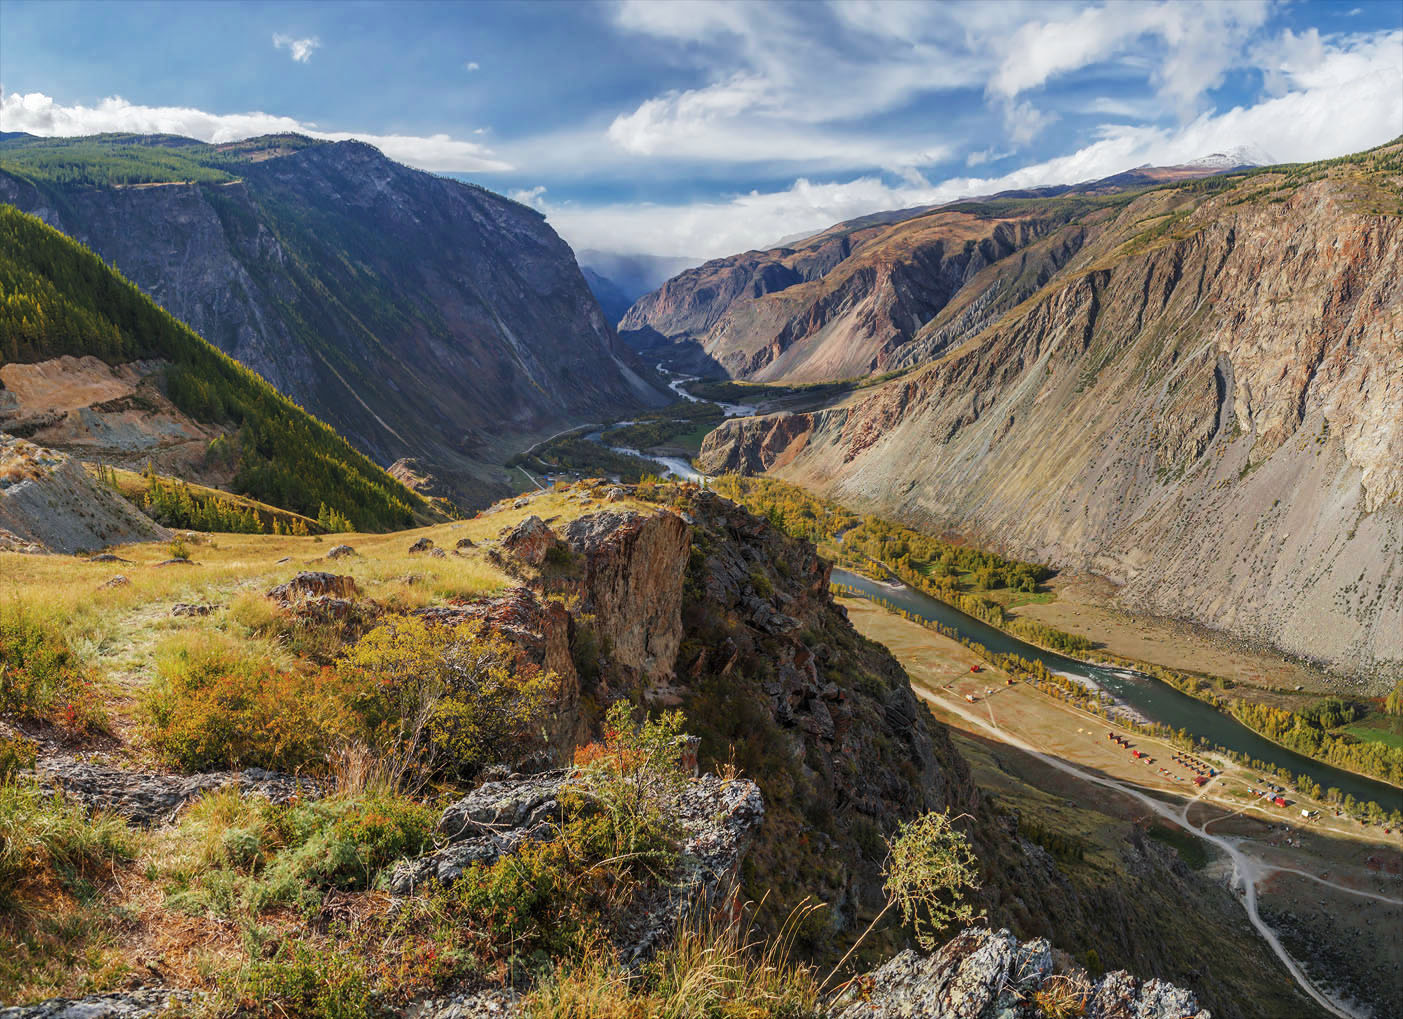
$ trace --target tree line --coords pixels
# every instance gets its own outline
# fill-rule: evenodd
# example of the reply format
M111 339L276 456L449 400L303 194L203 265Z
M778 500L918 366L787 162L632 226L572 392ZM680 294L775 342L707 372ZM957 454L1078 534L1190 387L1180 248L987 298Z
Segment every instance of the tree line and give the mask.
M40 221L9 206L0 206L0 361L34 362L64 355L92 355L112 365L145 358L165 361L164 391L173 404L196 421L226 427L237 435L237 469L231 486L235 492L308 516L315 516L323 503L363 531L388 530L409 526L423 501L360 453L331 428L276 391L265 380L222 353L154 303L94 253Z

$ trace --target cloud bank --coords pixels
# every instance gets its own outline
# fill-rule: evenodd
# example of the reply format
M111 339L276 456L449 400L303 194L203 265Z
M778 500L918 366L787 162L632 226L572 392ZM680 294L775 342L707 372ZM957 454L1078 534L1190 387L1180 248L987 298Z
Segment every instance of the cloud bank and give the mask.
M216 114L188 107L156 107L133 104L116 95L91 106L60 104L48 95L36 92L24 94L11 93L0 97L0 130L25 132L42 136L80 136L107 132L180 135L212 143L222 143L266 134L291 132L331 141L358 139L375 146L391 158L411 166L435 172L498 172L513 169L511 164L496 156L489 147L443 134L424 136L327 131L293 118L265 113Z

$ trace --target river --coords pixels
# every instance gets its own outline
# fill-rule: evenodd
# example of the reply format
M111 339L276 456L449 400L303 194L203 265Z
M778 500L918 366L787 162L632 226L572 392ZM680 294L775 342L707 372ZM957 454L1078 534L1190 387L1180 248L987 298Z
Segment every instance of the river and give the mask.
M926 620L938 622L997 653L1014 654L1043 663L1051 671L1088 682L1109 692L1148 720L1172 727L1249 757L1287 769L1294 775L1307 774L1324 789L1335 788L1362 801L1374 800L1386 810L1403 809L1403 789L1315 761L1269 741L1225 713L1153 677L1132 670L1091 665L1027 643L905 585L881 582L835 567L833 579L864 593L878 596ZM624 447L610 447L616 451L654 461L664 469L661 474L699 483L706 477L681 458L655 456ZM682 398L695 402L701 401L684 388L692 379L657 366L660 373L671 377L669 387ZM728 417L752 415L755 407L718 403ZM585 437L602 445L602 430Z
M1293 775L1307 774L1324 789L1333 787L1360 800L1375 800L1386 810L1403 809L1403 789L1312 760L1267 740L1225 713L1153 677L1132 670L1092 665L1049 651L1042 650L905 585L882 582L835 567L832 579L865 594L879 597L923 619L940 623L995 653L1012 654L1043 663L1050 671L1087 681L1106 690L1148 719L1178 729L1242 754L1290 770Z
M653 455L630 447L605 446L615 452L651 461L660 465L662 477L674 477L685 481L702 482L706 476L698 472L685 458ZM690 377L668 370L660 362L656 367L659 374L669 377L668 387L680 398L690 402L710 402L721 408L725 417L740 417L753 415L757 411L754 406L706 400L691 394L685 387L687 383L696 381L698 377ZM585 439L604 445L602 429L585 435ZM629 421L620 421L607 426L614 429L634 422Z

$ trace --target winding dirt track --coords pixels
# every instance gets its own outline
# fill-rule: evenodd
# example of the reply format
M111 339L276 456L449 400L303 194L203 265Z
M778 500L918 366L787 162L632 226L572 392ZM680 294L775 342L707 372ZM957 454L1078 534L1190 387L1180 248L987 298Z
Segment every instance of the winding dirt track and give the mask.
M1040 751L1013 734L964 709L960 704L920 687L914 687L920 696L984 729L997 734L1000 740L1039 759L1051 767L1093 784L1113 789L1137 800L1157 814L1191 831L1222 850L1232 862L1232 884L1235 891L1240 889L1242 903L1250 921L1281 961L1301 989L1326 1011L1340 1019L1367 1019L1367 1014L1353 1009L1316 988L1298 964L1287 952L1274 931L1261 919L1257 906L1257 882L1272 871L1285 869L1263 864L1249 857L1238 848L1237 841L1212 834L1188 821L1188 809L1192 801L1176 807L1148 795L1133 785L1092 774L1073 764ZM1341 890L1398 904L1398 900L1356 891L1325 881L1321 881Z

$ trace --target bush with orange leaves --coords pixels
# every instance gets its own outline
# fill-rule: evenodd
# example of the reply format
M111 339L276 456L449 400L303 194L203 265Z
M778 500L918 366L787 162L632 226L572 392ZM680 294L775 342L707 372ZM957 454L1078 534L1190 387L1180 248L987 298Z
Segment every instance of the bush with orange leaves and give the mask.
M685 740L683 734L684 716L676 710L635 723L629 703L619 700L608 709L602 740L576 750L575 768L564 794L563 805L580 818L576 833L586 854L602 859L617 859L650 870L667 869L673 860L676 837L675 824L669 820L669 810L688 780L682 765Z
M348 690L345 678L329 668L304 672L277 667L260 660L236 643L209 635L175 641L158 654L156 677L143 698L145 737L167 764L189 772L224 768L261 767L284 771L322 770L331 748L353 736L359 725L350 707L354 691Z

